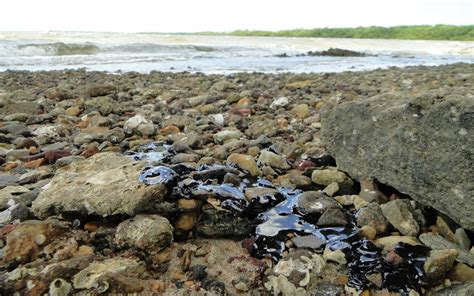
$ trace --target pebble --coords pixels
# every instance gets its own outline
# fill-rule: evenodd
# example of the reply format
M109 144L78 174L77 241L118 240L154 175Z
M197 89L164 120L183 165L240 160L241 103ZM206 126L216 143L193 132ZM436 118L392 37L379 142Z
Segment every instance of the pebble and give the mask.
M155 215L144 215L142 214L118 224L115 240L118 245L126 245L147 251L157 250L157 251L171 244L173 237L173 228L167 219L161 216Z
M323 248L326 244L327 243L326 239L313 235L306 235L304 236L300 236L292 238L291 241L297 248L304 248L313 249L317 250Z
M419 226L414 218L412 213L413 209L409 201L401 199L397 199L381 205L382 211L384 215L387 219L395 228L399 230L401 234L409 236L417 236L420 230Z
M384 215L380 206L378 203L369 203L364 207L360 208L356 214L356 221L358 226L361 227L368 226L373 227L377 233L382 233L387 232L388 222Z
M317 170L313 171L312 175L312 179L314 183L319 184L317 185L327 186L334 182L340 184L348 180L348 178L346 174L342 172L335 170L325 169L321 169L323 170Z
M227 158L226 163L228 165L234 164L241 168L242 169L247 171L253 176L259 176L262 174L260 169L258 167L256 162L253 157L247 155L234 153Z
M388 252L392 250L400 243L405 243L411 245L418 245L420 244L417 240L416 238L409 236L385 236L387 237L382 237L375 240L374 243L378 246L382 248L383 248L384 252Z
M258 159L258 163L262 165L266 165L277 169L290 169L291 167L288 163L287 161L284 157L272 152L265 150L260 152L261 153Z
M430 251L429 255L426 260L423 266L425 272L428 280L435 282L441 280L445 275L453 266L454 262L458 255L458 251L455 249L446 249L442 250L434 250Z
M224 130L214 134L213 138L215 142L221 144L229 140L236 139L238 139L242 137L242 132L241 132L237 130Z

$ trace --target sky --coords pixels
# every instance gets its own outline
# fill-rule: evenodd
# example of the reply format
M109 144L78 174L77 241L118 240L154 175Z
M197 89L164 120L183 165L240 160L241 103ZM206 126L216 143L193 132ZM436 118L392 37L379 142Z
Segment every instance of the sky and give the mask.
M89 0L72 1L62 0L3 0L0 6L0 31L46 31L51 30L74 31L139 32L187 32L210 31L229 31L238 29L267 30L276 30L300 28L337 27L415 25L420 24L441 24L470 25L474 24L474 0L290 0L236 0L232 1L214 0Z

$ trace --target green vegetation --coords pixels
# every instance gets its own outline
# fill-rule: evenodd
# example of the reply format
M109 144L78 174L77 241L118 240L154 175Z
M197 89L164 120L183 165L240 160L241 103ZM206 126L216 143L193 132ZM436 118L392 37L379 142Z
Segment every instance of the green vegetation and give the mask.
M305 29L300 29L277 31L261 31L239 30L225 33L209 32L203 32L198 34L210 35L254 36L279 37L314 37L337 38L361 38L384 39L399 39L422 40L451 40L474 41L474 25L459 26L449 25L420 25L416 26L407 26L385 27L371 26L373 27L341 28L327 28Z

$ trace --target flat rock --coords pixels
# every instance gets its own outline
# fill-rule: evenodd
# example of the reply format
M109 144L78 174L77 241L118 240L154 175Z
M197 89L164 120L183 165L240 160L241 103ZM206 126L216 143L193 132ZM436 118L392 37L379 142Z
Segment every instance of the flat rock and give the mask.
M258 159L258 163L263 165L267 165L273 168L284 169L290 169L291 167L287 162L287 161L284 157L270 151L266 150L262 151Z
M233 153L228 157L226 161L227 165L235 164L236 165L240 168L247 171L253 176L257 176L261 175L261 172L257 165L257 164L253 157L252 157L248 155Z
M4 187L16 184L19 180L19 179L17 176L9 174L0 174L0 188L4 188Z
M327 149L337 160L338 168L346 172L352 177L360 180L367 179L376 179L381 183L389 185L406 194L422 204L430 206L447 215L466 229L474 230L474 184L471 179L474 174L472 158L474 154L474 98L472 94L452 94L437 98L432 92L420 93L415 96L408 96L401 91L362 99L344 102L325 109L322 113L322 129L321 138Z
M124 214L133 215L152 208L154 203L160 202L166 193L166 188L162 185L147 186L139 181L139 176L146 164L142 161L138 162L128 157L110 152L97 154L85 160L74 162L67 166L58 169L54 177L33 203L32 208L35 214L41 217L68 212L77 212L87 215L93 215L107 216Z
M292 243L298 248L321 249L326 245L327 241L323 238L313 235L307 235L305 236L295 237L291 239Z
M388 237L383 237L376 240L374 242L377 246L382 247L385 252L387 252L393 250L399 243L403 243L411 245L418 245L420 244L417 240L416 238L409 236L386 236Z

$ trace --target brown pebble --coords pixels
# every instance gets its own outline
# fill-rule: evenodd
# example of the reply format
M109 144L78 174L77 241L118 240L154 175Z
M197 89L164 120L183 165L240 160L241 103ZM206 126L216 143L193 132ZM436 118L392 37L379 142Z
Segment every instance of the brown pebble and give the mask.
M200 208L202 204L202 201L193 199L179 199L178 201L178 205L181 210L194 210Z
M71 154L69 151L63 150L54 150L52 151L48 151L46 152L44 157L47 163L52 164L53 164L59 159L68 156L72 155Z
M390 250L386 255L385 260L390 263L396 266L401 265L399 264L403 263L404 259L400 256L393 250Z
M45 160L44 158L38 158L40 159L30 161L24 164L25 167L33 169L33 168L37 168L44 164Z
M29 154L37 154L38 152L38 148L34 146L30 146L28 150L29 152Z
M360 232L361 236L366 238L371 241L375 239L377 233L375 228L369 225L364 225L364 226L360 228Z
M13 162L11 162L7 163L4 167L4 170L7 171L9 171L17 167L17 163Z
M85 245L81 245L76 252L76 256L90 255L94 254L94 250L89 246Z
M166 126L161 129L160 130L160 134L165 135L176 134L180 132L180 129L177 127L173 125L169 125L167 126Z
M82 156L86 158L88 158L100 152L98 148L94 146L89 146L91 147L87 147L83 152L81 152L80 156Z

